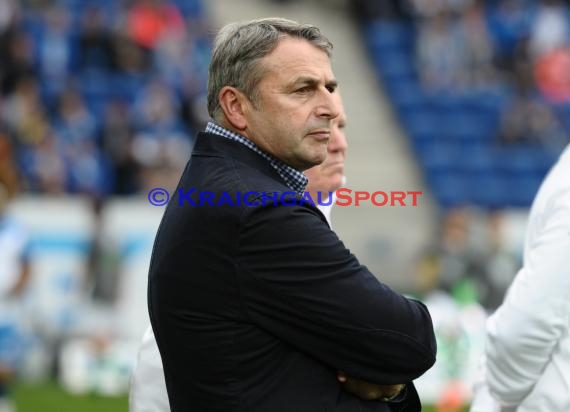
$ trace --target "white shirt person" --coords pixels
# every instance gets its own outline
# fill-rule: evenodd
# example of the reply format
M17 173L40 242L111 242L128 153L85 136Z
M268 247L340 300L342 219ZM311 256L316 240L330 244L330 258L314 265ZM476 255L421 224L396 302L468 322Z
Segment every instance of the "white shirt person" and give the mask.
M503 303L488 320L485 357L482 362L481 380L475 385L475 394L471 412L563 412L570 411L570 144L544 181L531 207L524 248L524 262L508 291Z

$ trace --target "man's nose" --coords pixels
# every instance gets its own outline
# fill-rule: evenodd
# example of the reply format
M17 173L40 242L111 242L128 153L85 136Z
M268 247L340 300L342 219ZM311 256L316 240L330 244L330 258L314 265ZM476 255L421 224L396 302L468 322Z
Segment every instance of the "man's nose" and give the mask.
M345 153L347 151L348 147L347 139L343 128L338 127L337 125L333 125L331 129L331 134L328 146L329 152L341 152Z
M317 104L316 113L318 117L324 117L329 119L333 119L337 117L340 113L340 107L338 101L339 100L332 95L336 92L329 91L328 89L324 88L324 90L319 93L319 100Z

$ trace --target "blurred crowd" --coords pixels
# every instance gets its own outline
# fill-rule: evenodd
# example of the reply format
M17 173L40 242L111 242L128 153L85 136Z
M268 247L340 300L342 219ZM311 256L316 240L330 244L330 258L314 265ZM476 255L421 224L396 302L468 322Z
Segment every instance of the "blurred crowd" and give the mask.
M499 97L500 115L500 127L496 136L499 144L537 144L553 147L558 150L569 140L570 118L570 2L565 0L411 0L376 2L370 0L352 0L359 21L387 20L402 22L414 29L415 59L414 63L423 91L432 97L444 94L466 95L486 92Z
M497 308L520 264L520 251L505 242L505 210L514 207L529 207L540 182L570 139L570 2L565 0L394 0L379 2L369 0L351 0L360 25L365 26L364 35L381 81L410 140L410 144L424 173L425 180L440 206L439 225L433 245L424 252L418 263L418 287L426 292L436 289L448 292L459 302L480 302L488 311Z
M418 72L422 86L427 92L436 94L452 90L457 93L498 90L505 96L495 140L498 145L535 145L559 151L568 143L570 124L570 2L559 0L522 1L518 0L485 1L480 0L412 0L409 4L410 15L417 27L416 58ZM443 214L438 249L426 255L422 264L437 263L438 288L457 294L465 291L467 283L479 301L488 309L494 309L500 304L506 291L520 264L517 257L507 251L498 235L502 217L501 213L490 211L485 214L468 207L456 207Z
M507 239L508 230L505 226L504 216L500 211L490 212L471 207L458 207L447 211L442 216L438 235L439 241L434 242L424 253L418 264L418 290L425 292L437 289L447 292L459 302L464 303L478 302L487 309L494 310L502 301L505 292L521 264L521 252L518 248L519 244L508 244Z
M199 1L137 0L100 1L80 0L5 0L0 3L0 122L0 135L9 142L24 191L43 194L77 193L99 198L114 194L133 194L147 187L161 185L171 188L187 159L194 133L206 120L204 105L210 42L205 17Z
M137 221L135 208L126 200L116 221L111 222L115 208L104 209L110 196L143 193L156 186L173 190L190 153L194 135L207 121L205 100L211 39L202 0L1 0L0 11L0 411L14 411L7 392L14 374L26 378L57 376L67 389L79 392L94 390L107 394L125 393L140 334L137 321L146 326L145 286L149 252L160 210L142 211ZM9 207L20 193L37 194L29 208L19 202L17 210ZM41 217L34 225L19 221L22 216ZM52 207L49 199L58 200L62 195L83 195L69 197ZM132 229L120 224L133 221ZM123 236L121 244L111 240Z
M117 300L119 269L125 264L118 255L124 253L101 232L101 207L108 196L143 193L156 186L172 190L188 157L194 135L207 121L205 98L210 41L206 17L200 0L0 0L0 199L0 241L22 240L8 257L25 269L29 258L24 236L2 219L2 206L20 190L38 195L83 194L95 200L97 224L87 254L92 297L107 304ZM413 27L413 63L421 89L429 97L478 94L498 97L499 121L492 139L497 146L535 145L556 151L569 141L570 119L570 0L350 0L361 22L381 18ZM458 304L479 303L488 310L496 308L520 265L520 249L505 242L505 214L461 204L441 211L441 221L432 245L418 258L417 291L428 293L436 289L448 292ZM0 318L0 355L14 349L6 331ZM13 292L6 286L0 293L0 301ZM142 264L132 268L132 273L146 274ZM81 381L76 375L69 375L70 385ZM15 280L15 293L21 289L20 280ZM75 359L76 348L70 349L70 357ZM471 155L476 142L465 150ZM18 274L23 280L27 275L23 269ZM0 369L0 399L2 390L2 373ZM103 353L101 341L97 353Z
M569 138L562 122L569 113L564 111L562 120L555 115L556 105L563 106L570 104L570 8L568 2L561 0L522 1L506 0L492 2L479 0L442 0L438 1L412 0L412 9L418 30L417 55L418 69L424 88L435 93L448 90L506 89L510 94L503 112L498 137L503 144L522 143L535 143L561 147Z

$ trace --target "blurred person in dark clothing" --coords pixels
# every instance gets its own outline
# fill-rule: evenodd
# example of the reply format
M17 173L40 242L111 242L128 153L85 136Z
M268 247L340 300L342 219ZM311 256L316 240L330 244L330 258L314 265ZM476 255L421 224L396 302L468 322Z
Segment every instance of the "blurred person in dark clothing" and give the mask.
M106 23L102 9L95 7L87 7L82 17L80 33L78 41L78 67L80 71L93 70L111 71L115 66L113 47L114 38Z
M361 265L329 227L324 216L315 206L306 203L287 206L276 199L285 193L301 202L308 178L301 172L324 161L332 122L341 112L335 93L337 85L330 63L331 43L313 26L275 18L226 25L217 36L210 67L208 107L211 118L204 133L199 133L194 148L178 187L192 192L176 192L166 210L156 239L150 266L148 302L151 322L162 358L171 411L183 411L313 411L321 409L352 411L421 411L421 406L413 381L435 363L435 339L431 319L425 305L394 292ZM214 197L254 192L245 204L195 207L176 203L187 198L193 202L202 191L212 192ZM273 195L264 206L262 193Z
M5 32L0 35L0 57L2 64L0 67L1 94L8 95L14 92L18 84L23 80L27 78L35 78L37 75L37 69L34 62L34 53L35 53L33 41L29 35L18 27L14 27Z
M129 397L129 412L170 412L162 362L154 334L149 324L140 345L136 365L132 375ZM331 129L331 137L327 149L327 156L323 163L305 171L309 180L306 190L315 201L320 197L326 200L322 203L329 203L324 197L333 193L342 186L344 179L344 163L347 150L347 139L344 133L347 119L343 110L340 115L334 119ZM331 225L331 211L334 201L329 205L317 205Z

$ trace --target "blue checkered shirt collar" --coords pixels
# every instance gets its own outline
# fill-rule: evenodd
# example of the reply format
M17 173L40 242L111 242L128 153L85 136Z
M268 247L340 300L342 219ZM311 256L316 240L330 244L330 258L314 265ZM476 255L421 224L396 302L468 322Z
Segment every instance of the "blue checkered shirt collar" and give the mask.
M267 160L285 182L287 186L298 194L303 195L309 179L301 172L289 166L273 156L265 152L257 146L254 142L243 136L233 132L213 122L208 122L208 123L204 132L216 134L240 143L244 145Z

